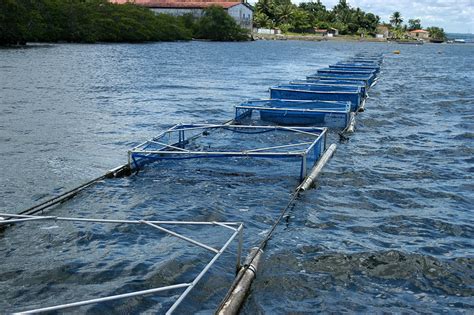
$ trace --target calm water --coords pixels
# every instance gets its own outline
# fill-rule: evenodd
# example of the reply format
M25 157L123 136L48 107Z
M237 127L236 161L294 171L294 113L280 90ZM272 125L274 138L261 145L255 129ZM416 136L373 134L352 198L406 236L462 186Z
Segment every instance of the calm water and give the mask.
M247 98L266 97L270 85L299 78L360 51L385 52L401 49L401 55L387 54L378 85L371 90L366 112L358 117L357 131L348 142L342 143L318 183L318 188L304 193L268 245L260 272L242 312L247 314L264 313L346 312L467 313L474 312L474 221L473 217L474 125L474 45L431 45L417 46L363 43L259 42L247 43L172 43L137 45L43 45L29 49L0 49L0 154L4 166L0 180L0 212L16 212L73 187L126 161L126 150L177 122L221 122L232 118L234 105ZM0 234L0 311L7 312L127 292L190 280L213 255L141 226L72 224L45 222L16 225ZM49 214L114 218L243 221L245 225L245 251L258 243L290 197L290 193L298 183L298 165L289 160L245 160L163 163L150 167L133 177L103 181L70 201L55 208ZM235 243L180 307L179 313L213 312L233 279ZM175 292L100 304L72 310L79 313L163 312L177 297ZM176 229L219 248L229 233L212 228Z

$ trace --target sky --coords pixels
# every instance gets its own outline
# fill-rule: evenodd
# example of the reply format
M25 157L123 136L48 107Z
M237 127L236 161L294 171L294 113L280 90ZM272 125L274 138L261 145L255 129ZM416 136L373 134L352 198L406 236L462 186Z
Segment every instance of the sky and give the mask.
M380 0L346 0L351 7L360 7L363 11L373 13L381 17L381 21L388 22L393 12L399 11L405 23L410 19L421 18L421 24L423 28L434 26L442 27L448 33L474 33L474 0ZM320 0L329 10L340 1L338 0ZM296 4L300 2L308 2L311 0L291 0Z

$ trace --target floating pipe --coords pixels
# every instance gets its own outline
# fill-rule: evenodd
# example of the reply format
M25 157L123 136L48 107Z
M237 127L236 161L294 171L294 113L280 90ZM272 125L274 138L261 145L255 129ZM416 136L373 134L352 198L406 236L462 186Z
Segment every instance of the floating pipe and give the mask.
M252 248L248 256L247 257L243 267L240 270L237 276L238 282L234 285L232 290L225 300L223 302L221 307L216 311L216 315L231 315L238 314L241 307L247 295L251 285L256 276L258 265L263 251L258 248Z
M366 98L364 98L364 99L357 110L359 112L364 112L365 110Z
M310 173L307 177L299 187L300 190L304 191L308 190L315 180L319 175L326 163L327 163L334 153L336 149L336 144L331 144L327 150L324 153L317 163L313 168Z
M350 118L349 122L347 126L343 131L342 133L353 133L355 128L355 122L356 122L355 118L356 114L353 112L350 113Z

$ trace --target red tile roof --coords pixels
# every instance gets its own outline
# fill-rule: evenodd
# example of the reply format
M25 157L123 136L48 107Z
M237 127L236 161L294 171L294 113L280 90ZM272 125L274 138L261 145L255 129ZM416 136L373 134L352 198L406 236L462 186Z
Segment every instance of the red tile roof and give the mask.
M411 33L429 33L429 32L424 30L418 29L419 30L413 30L409 32Z
M213 0L132 0L108 0L114 3L123 4L128 2L143 6L150 8L206 8L212 5L220 6L226 9L242 3L241 1L231 0L221 0L217 1Z

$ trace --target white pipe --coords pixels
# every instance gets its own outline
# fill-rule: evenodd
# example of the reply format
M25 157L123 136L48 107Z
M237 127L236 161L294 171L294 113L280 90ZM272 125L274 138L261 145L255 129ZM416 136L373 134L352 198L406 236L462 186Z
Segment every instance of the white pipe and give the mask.
M130 220L108 219L81 218L73 217L63 217L47 216L25 215L14 214L4 213L0 213L0 216L3 217L6 222L9 222L4 218L37 218L54 220L61 221L71 221L86 222L99 223L138 224L144 223L140 220ZM229 225L239 226L243 223L237 222L218 222L214 221L210 222L204 221L167 221L147 220L147 222L155 224L187 225L217 225L225 227L234 230L236 230Z
M227 300L223 303L221 308L215 313L221 315L233 315L238 313L243 303L253 281L255 279L257 270L263 251L257 248L253 248L247 257L247 261L239 272L238 277L240 277L239 281L234 287Z
M353 133L355 128L356 119L355 118L356 116L354 112L352 112L350 116L350 120L348 125L345 131L345 132L349 133Z
M323 168L329 160L334 153L336 149L336 144L331 144L330 146L324 153L317 163L313 168L310 173L307 177L298 188L304 191L309 189L311 185L319 175Z
M26 311L17 312L12 314L32 314L51 311L64 309L68 308L82 306L102 302L120 299L141 295L149 294L169 290L177 289L192 286L188 283L179 284L173 285L157 288L146 290L122 294L82 301L65 304L48 307Z

